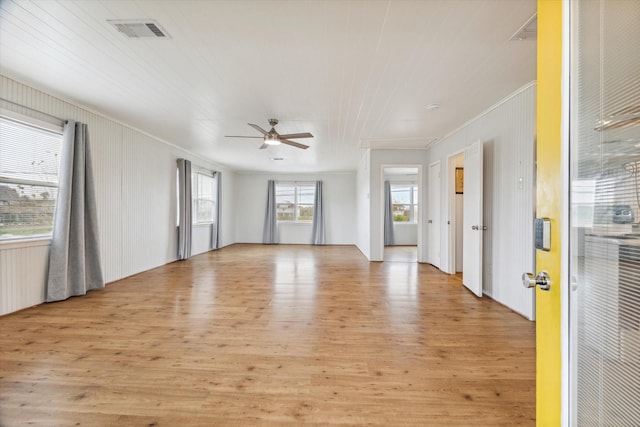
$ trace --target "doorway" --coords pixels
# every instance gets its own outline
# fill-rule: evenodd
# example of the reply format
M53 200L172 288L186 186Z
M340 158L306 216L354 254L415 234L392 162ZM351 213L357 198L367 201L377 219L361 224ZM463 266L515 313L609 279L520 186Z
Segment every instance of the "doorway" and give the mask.
M461 151L448 157L447 169L448 181L448 186L447 190L449 207L448 232L449 247L448 258L448 272L462 278L463 268L463 226L464 196L463 192L464 186L464 153Z
M421 168L417 166L383 166L383 207L384 235L383 262L418 262L420 258L419 253L421 227L420 223L421 187Z

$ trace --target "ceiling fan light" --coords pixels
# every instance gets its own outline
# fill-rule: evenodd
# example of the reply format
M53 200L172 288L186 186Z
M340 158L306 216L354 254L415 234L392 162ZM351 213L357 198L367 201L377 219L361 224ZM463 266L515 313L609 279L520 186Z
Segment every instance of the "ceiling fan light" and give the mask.
M279 145L282 143L277 135L266 134L264 138L264 143L268 145Z

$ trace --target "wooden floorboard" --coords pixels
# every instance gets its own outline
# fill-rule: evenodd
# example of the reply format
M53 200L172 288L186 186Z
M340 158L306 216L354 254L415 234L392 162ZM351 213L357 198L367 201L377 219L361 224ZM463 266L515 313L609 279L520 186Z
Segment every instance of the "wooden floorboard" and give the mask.
M103 289L59 303L45 304L0 318L0 426L7 427L28 425L53 426L455 426L535 425L535 325L488 298L479 299L461 285L460 280L425 264L395 262L369 263L355 247L347 246L235 245L177 262L112 283Z

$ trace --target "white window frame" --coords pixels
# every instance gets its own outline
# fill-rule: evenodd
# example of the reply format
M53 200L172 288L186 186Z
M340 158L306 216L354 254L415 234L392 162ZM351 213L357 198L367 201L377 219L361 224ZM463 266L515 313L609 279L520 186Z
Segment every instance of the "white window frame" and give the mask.
M313 222L313 218L309 220L299 220L300 212L299 192L299 188L303 186L312 186L314 189L314 202L315 202L315 182L311 181L278 181L275 183L276 187L276 212L278 204L277 200L278 186L283 185L294 186L294 218L291 220L277 220L278 223L295 224L309 224ZM311 205L313 210L315 207L315 203L306 203L301 204L305 206ZM276 215L277 218L277 212Z
M391 191L393 195L393 186L407 186L410 188L409 192L410 210L410 214L409 221L397 221L393 220L394 225L411 224L416 224L418 220L416 213L419 206L418 200L414 200L414 194L419 192L419 187L415 181L390 181ZM392 204L393 206L393 199Z
M191 172L192 186L191 190L192 194L192 225L210 225L216 223L216 211L219 195L216 194L217 190L216 179L212 172L204 170L197 170ZM198 200L209 200L204 198L200 199L197 197L198 191L198 182L197 175L213 180L213 191L210 196L213 205L212 208L211 219L206 221L199 221L197 218L197 206Z
M64 126L62 122L56 124L48 122L8 110L0 107L0 118L29 127L38 129L54 133L60 135L60 153L62 150L62 142ZM31 186L35 186L51 188L59 188L59 184L47 181L29 179L13 178L0 175L0 184L4 183L17 185L22 184ZM0 244L5 245L10 243L13 244L38 240L50 240L52 235L53 227L52 225L52 231L47 233L23 235L6 238L0 238Z

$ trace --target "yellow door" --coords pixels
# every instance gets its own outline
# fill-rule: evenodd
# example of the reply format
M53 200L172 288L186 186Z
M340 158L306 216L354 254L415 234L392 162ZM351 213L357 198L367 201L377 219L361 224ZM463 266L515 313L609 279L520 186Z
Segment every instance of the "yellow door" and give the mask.
M536 251L536 265L538 271L546 270L551 277L552 285L549 291L536 290L536 346L537 350L536 377L536 407L537 425L543 427L552 427L561 425L561 320L560 287L566 285L561 282L562 275L560 257L561 202L562 198L561 172L561 92L562 70L562 0L538 0L537 109L537 217L551 217L551 252Z

